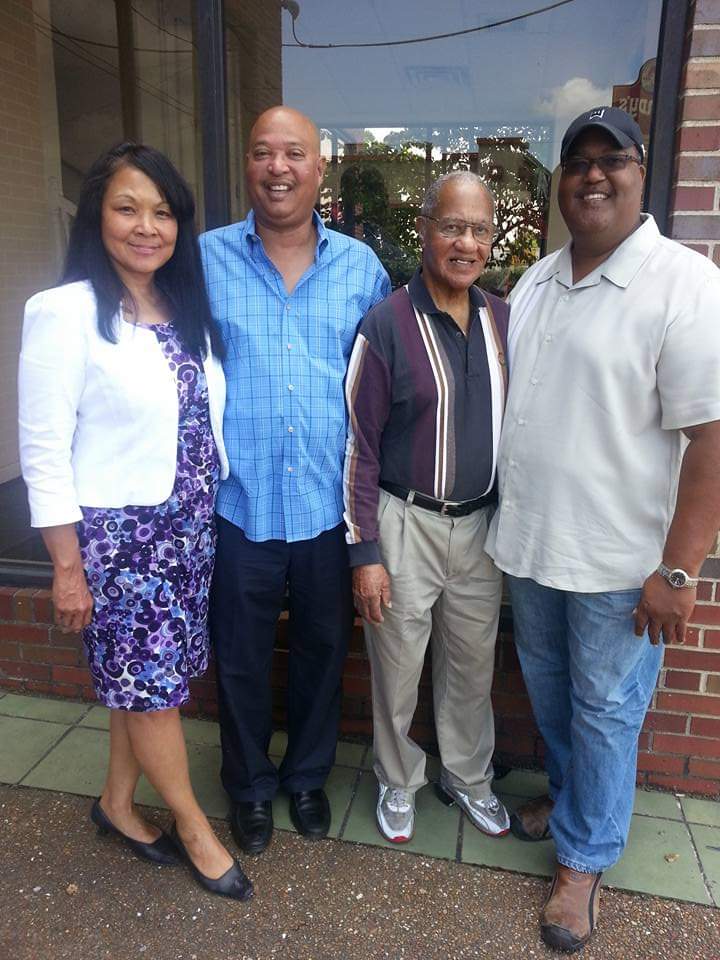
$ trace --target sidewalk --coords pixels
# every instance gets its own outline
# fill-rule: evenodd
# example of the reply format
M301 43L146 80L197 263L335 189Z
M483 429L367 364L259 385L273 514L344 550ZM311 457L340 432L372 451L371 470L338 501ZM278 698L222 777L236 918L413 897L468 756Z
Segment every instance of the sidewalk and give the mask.
M237 939L227 953L197 950L197 960L228 956L258 960L272 957L333 960L378 957L401 958L550 957L537 937L536 918L546 886L552 862L552 843L522 844L513 837L489 839L471 827L455 808L444 808L429 785L418 796L417 836L401 850L383 841L373 822L376 790L368 746L342 741L327 788L333 811L331 836L342 842L309 843L293 836L285 796L277 799L273 815L279 831L266 855L243 861L257 888L255 901L232 912L233 924L242 917L251 925L255 945L247 954ZM87 704L6 694L0 696L0 782L17 787L1 789L3 825L10 824L13 856L7 858L0 879L11 897L23 906L15 933L35 927L40 936L30 953L13 948L8 957L31 960L50 951L53 957L138 956L192 959L194 942L173 942L167 929L160 952L107 934L117 944L113 952L79 951L70 925L65 940L67 955L42 937L43 896L49 897L45 915L58 899L71 917L77 908L86 917L88 900L63 892L77 874L94 887L92 901L101 914L118 910L106 897L97 903L100 882L94 874L113 862L138 894L145 881L149 907L157 914L156 896L166 901L169 889L180 901L199 904L195 923L211 914L223 925L230 916L227 905L195 889L182 871L160 887L158 869L138 864L118 846L98 839L87 828L87 801L68 796L91 797L100 793L107 755L107 709ZM720 803L638 790L629 845L622 862L606 874L605 887L662 897L664 901L605 892L600 930L582 957L720 959L720 818ZM228 804L219 782L218 727L208 721L184 720L193 782L203 808L212 817L224 819ZM515 770L495 786L510 809L544 789L543 775ZM60 875L43 880L27 853L40 849L57 853ZM150 787L141 782L137 799L151 806L163 806ZM135 943L143 909L126 916ZM57 836L45 830L45 817L65 823ZM282 733L273 738L272 753L279 758L285 746ZM289 906L298 896L307 907L307 917ZM453 933L461 938L448 953ZM609 920L615 910L621 927ZM513 873L476 869L479 865ZM131 901L124 890L113 895Z

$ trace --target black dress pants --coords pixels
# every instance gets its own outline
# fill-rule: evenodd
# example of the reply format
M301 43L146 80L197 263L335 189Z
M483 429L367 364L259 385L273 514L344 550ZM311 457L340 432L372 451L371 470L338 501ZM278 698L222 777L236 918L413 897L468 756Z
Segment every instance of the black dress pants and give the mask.
M210 627L217 668L222 754L222 783L233 802L272 799L280 786L290 793L322 787L334 763L341 704L341 676L353 619L352 589L343 524L309 540L290 543L278 540L256 542L247 539L240 528L217 516L218 542L210 606ZM279 771L267 756L272 730L271 668L277 623L287 589L289 597L289 651L287 708L288 746Z

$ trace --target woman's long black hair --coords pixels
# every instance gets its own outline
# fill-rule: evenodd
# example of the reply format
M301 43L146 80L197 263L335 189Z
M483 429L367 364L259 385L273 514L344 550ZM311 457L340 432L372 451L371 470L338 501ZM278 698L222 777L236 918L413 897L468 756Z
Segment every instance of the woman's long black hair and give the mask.
M169 305L173 324L185 348L195 356L206 357L208 336L214 355L224 356L224 345L210 311L194 223L195 205L191 190L169 159L152 147L128 141L114 146L95 161L82 185L75 219L72 228L61 283L86 280L92 284L97 301L98 329L102 337L110 342L117 342L116 318L123 298L128 293L116 271L102 241L101 228L102 206L108 180L124 165L136 168L150 178L171 209L178 226L176 245L172 257L155 274L154 281Z

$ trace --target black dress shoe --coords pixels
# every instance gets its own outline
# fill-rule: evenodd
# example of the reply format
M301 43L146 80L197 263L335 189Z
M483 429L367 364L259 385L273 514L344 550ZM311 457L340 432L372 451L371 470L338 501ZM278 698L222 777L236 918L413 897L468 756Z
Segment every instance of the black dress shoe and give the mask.
M235 841L242 851L248 854L258 854L265 850L269 844L273 833L273 822L272 803L268 799L259 801L237 802L233 804L230 817L231 831Z
M160 865L175 865L179 863L178 850L170 837L162 831L157 840L152 843L145 843L134 839L124 834L112 823L104 812L98 798L91 808L90 817L97 827L98 834L103 835L111 834L120 838L133 853L139 857Z
M328 799L323 789L319 788L312 790L295 792L291 794L290 805L290 813L291 819L297 831L302 835L310 839L320 839L326 837L330 827L331 815Z
M244 873L239 863L235 860L230 868L217 879L210 878L199 871L192 861L178 834L176 824L174 824L171 831L171 837L183 857L187 863L196 881L209 892L241 901L248 901L253 895L253 884Z

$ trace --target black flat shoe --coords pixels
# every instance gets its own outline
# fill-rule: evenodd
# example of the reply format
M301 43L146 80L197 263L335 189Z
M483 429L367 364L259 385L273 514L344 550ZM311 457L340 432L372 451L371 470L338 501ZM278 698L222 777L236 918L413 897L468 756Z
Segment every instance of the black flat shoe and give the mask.
M291 795L289 811L294 826L299 833L309 839L320 839L326 837L330 827L331 815L328 799L323 789L319 788L314 790L293 792Z
M175 865L180 862L177 848L169 836L162 831L157 840L152 843L145 843L134 839L124 834L112 823L103 810L98 798L92 806L90 814L91 819L96 826L99 835L114 835L121 839L136 856L154 863L162 865Z
M177 848L187 863L196 881L209 892L241 901L248 901L253 895L253 883L247 878L236 859L230 868L217 879L210 878L200 872L192 861L178 834L176 824L174 824L170 835Z
M233 804L230 816L230 823L232 835L240 849L247 854L254 855L258 854L265 850L269 844L273 833L273 822L272 803L268 799L259 801L237 802Z

